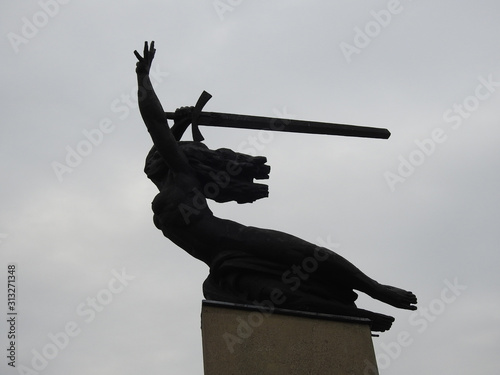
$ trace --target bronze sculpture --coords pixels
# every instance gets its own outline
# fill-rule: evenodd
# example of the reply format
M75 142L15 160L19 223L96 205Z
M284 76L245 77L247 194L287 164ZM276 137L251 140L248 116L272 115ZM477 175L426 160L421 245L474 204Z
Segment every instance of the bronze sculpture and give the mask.
M413 293L394 287L380 284L367 276L344 258L330 250L319 247L288 234L271 230L245 226L236 222L215 217L207 205L207 198L222 202L233 200L242 203L250 202L267 196L267 185L253 183L255 179L267 178L270 170L264 157L254 157L237 153L227 149L211 150L199 141L183 142L179 140L191 121L192 108L182 108L176 111L176 120L171 129L167 123L165 113L149 79L149 71L155 54L154 41L149 47L146 41L142 57L136 50L139 105L141 115L152 138L154 145L146 160L145 172L158 188L159 193L152 202L155 226L168 238L191 255L210 266L210 273L202 288L207 299L246 304L256 304L265 300L279 301L279 308L369 318L372 322L372 331L386 331L395 319L389 316L357 308L355 302L357 295L354 290L363 292L376 299L402 309L415 310L417 299ZM310 260L309 273L300 268L306 259ZM298 280L290 277L300 271Z

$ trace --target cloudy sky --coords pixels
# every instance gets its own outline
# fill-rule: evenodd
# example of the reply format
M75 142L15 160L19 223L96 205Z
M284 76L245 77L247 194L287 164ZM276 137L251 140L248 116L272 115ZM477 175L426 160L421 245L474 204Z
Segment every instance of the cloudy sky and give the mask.
M462 1L399 0L362 2L193 0L144 2L44 0L0 3L2 80L0 248L1 312L7 309L8 265L16 264L16 369L10 368L4 351L0 364L2 374L203 374L200 322L201 285L209 270L171 243L153 225L150 204L157 190L141 171L151 143L135 104L135 49L141 49L145 40L156 40L157 53L153 71L159 97L167 111L195 103L203 89L214 95L205 110L345 123L388 128L393 136L383 140L201 128L210 148L226 147L267 157L272 168L269 198L250 205L211 205L216 214L250 225L282 230L316 243L326 243L378 281L410 289L418 295L420 311L399 311L361 295L358 306L396 316L392 330L373 340L382 374L495 374L499 369L500 317L499 283L500 139L500 26L497 0ZM7 313L2 313L0 347L9 347Z

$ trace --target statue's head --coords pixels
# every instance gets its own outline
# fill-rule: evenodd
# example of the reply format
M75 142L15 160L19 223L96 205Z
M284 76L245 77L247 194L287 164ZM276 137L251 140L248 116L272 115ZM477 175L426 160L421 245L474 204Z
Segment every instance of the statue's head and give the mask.
M163 179L167 177L169 169L166 163L157 150L155 146L153 146L147 156L146 159L144 171L149 179L159 188Z

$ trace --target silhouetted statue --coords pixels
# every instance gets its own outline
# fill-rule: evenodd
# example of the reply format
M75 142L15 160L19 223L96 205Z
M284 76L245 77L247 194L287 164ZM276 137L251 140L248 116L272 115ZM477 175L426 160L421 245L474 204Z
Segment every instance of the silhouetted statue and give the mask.
M415 310L417 299L413 293L394 287L380 284L367 276L345 259L332 251L312 244L288 234L271 230L250 227L214 216L207 203L207 197L219 202L234 201L241 203L250 202L267 196L267 185L253 183L255 179L267 178L270 170L264 157L254 157L237 153L227 149L211 150L199 141L180 142L182 135L191 122L193 107L185 107L176 111L176 120L172 128L168 126L163 108L153 89L149 76L150 67L155 54L154 41L149 47L146 41L143 56L134 51L138 60L136 68L139 88L139 106L142 117L152 138L154 145L147 157L145 172L160 190L152 203L155 225L168 238L191 255L207 264L211 271L203 286L203 291L206 299L245 304L255 304L265 301L275 301L277 308L369 318L373 322L372 331L384 331L390 328L395 318L357 308L355 302L357 295L354 290L363 292L374 298L398 308Z

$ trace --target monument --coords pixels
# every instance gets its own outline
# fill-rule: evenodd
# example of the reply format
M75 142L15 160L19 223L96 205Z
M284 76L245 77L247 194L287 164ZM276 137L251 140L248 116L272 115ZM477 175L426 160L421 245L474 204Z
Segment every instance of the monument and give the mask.
M200 112L211 96L204 92L194 107L183 107L173 113L165 112L153 88L148 74L155 54L154 41L149 45L146 41L142 55L136 51L139 107L142 117L154 144L146 159L145 172L160 191L152 203L154 224L167 238L194 257L210 267L209 275L203 284L203 292L206 299L215 302L204 305L204 315L229 308L244 311L249 308L272 308L273 316L291 316L287 312L293 311L303 314L300 318L313 314L315 319L332 321L339 317L346 317L376 332L387 331L395 318L359 308L355 304L357 290L397 308L415 310L417 299L413 293L396 287L382 284L369 277L348 261L331 250L316 246L292 235L273 230L246 226L236 222L216 217L209 208L207 201L249 203L268 196L268 186L254 181L269 178L270 168L265 157L247 155L227 149L210 150L204 143L198 125L233 127L378 138L388 138L391 134L385 129L229 114ZM181 141L182 136L191 123L194 141ZM290 277L300 272L305 276L298 278ZM174 119L173 125L169 127L167 119Z

